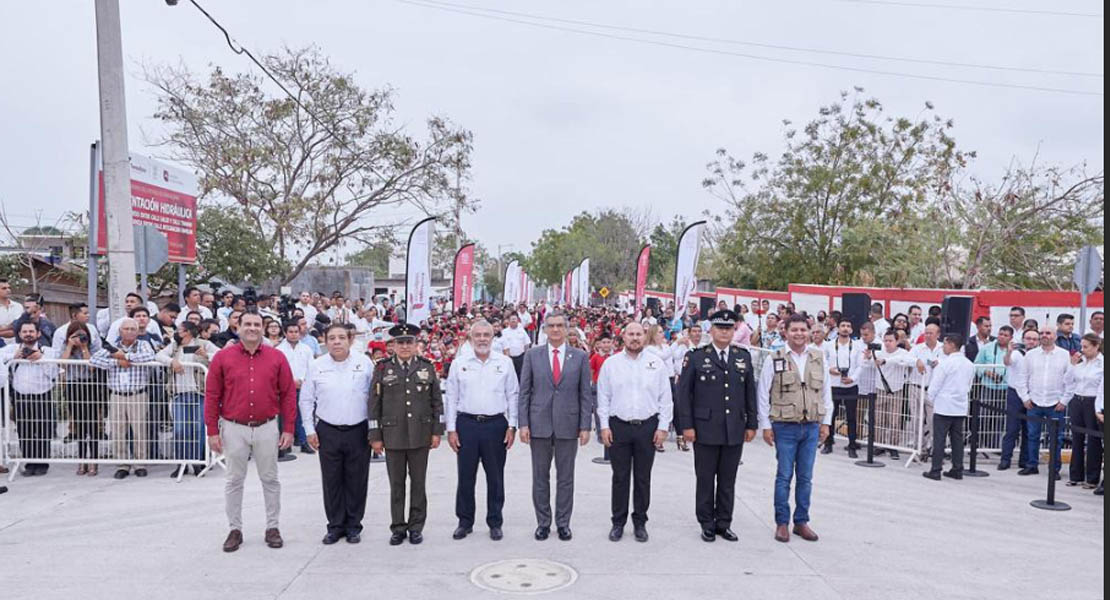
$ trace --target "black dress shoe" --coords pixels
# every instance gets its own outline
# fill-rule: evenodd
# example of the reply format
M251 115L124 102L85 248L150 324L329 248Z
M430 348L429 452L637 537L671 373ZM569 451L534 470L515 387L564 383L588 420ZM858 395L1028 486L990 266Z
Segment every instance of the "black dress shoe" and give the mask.
M129 471L125 469L118 469L113 476L115 479L120 480L124 479L130 475Z
M499 527L491 527L489 534L491 540L495 541L499 541L503 539L503 530Z
M889 453L889 458L892 460L900 460L900 455L898 451L894 450L890 450Z
M407 536L405 532L393 532L388 543L392 546L396 546L400 545L404 542Z
M1052 475L1056 481L1060 481L1062 479L1060 474L1061 473L1057 472Z
M1018 475L1025 476L1034 475L1039 473L1038 467L1027 467L1018 471Z
M712 529L703 528L701 532L701 539L706 542L714 542L716 538L716 532Z
M423 536L421 532L409 532L409 540L411 544L416 545L421 544L423 540Z
M570 541L572 538L572 533L569 527L558 527L557 532L558 536L561 541Z
M346 541L350 544L357 544L361 542L361 536L359 532L348 532L346 535Z
M463 527L459 526L454 532L452 536L453 540L461 540L467 537L473 531L471 527Z
M963 476L961 471L951 470L943 472L943 476L957 480L962 480Z
M941 481L941 475L940 471L927 471L922 473L923 477L937 481Z
M634 526L634 536L637 542L648 542L649 536L645 526L643 524L638 526Z
M831 445L824 445L821 450L821 454L828 454L832 453L833 449Z
M331 545L337 543L340 539L342 537L339 532L334 532L330 531L322 538L322 543L325 545Z
M848 448L847 452L849 457L850 458L854 459L858 458L858 454L856 449L854 448Z
M1104 486L1101 482L1093 492L1093 494L1099 496L1103 496L1104 494Z
M550 532L550 527L543 527L541 526L536 529L534 534L534 538L538 541L543 541L549 538Z
M138 477L146 477L148 473L146 469L144 468L136 468L134 472L135 476Z
M304 444L300 446L300 451L302 454L311 455L316 454L316 451L311 448L308 444Z
M1011 463L1008 461L1002 461L997 465L996 469L999 471L1005 471L1011 469Z
M739 539L738 535L734 533L731 529L727 528L720 528L715 531L716 535L727 541L732 542L737 542Z
M618 542L622 539L623 535L623 527L619 526L613 526L608 536L609 541L614 542Z

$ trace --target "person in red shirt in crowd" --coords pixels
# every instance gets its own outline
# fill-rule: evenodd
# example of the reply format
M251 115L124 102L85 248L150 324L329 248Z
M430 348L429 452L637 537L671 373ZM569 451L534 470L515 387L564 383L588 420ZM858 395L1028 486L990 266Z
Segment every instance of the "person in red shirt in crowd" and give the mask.
M594 349L590 357L589 362L592 374L592 384L596 398L596 393L598 380L602 366L607 359L613 355L613 341L612 336L603 331L598 337L594 345ZM593 460L600 464L609 464L610 459L609 454L609 448L603 444L603 458ZM602 443L600 435L601 430L599 417L596 412L596 405L595 410L594 419L598 442Z
M284 544L278 528L280 508L280 487L277 464L278 451L290 448L293 443L297 409L295 384L290 366L282 352L263 343L263 318L257 311L247 311L240 318L238 343L228 345L212 359L207 377L204 413L209 445L213 452L222 453L227 463L225 486L225 507L231 530L222 546L225 552L235 552L242 543L242 498L248 462L252 457L263 489L266 517L265 543L272 548L281 548ZM278 416L282 416L282 431L278 427Z

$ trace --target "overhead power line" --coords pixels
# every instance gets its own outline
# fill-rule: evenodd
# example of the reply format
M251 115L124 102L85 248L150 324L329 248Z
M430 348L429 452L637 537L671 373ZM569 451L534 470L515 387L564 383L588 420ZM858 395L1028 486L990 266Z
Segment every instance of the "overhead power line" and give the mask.
M688 34L600 23L582 20L562 18L512 11L472 6L437 0L418 0L422 3L452 8L519 17L542 21L584 26L600 29L628 32L695 41L825 55L875 60L1000 71L1102 78L1103 74L1099 73L973 63L881 55L869 53L859 53L807 47L765 43L745 40Z
M886 0L839 0L840 2L895 7L922 8L998 13L1022 14L1026 15L1072 17L1089 18L1104 18L1103 14L1040 9L1026 9L1006 7L996 7L977 5L966 5Z
M675 43L606 33L524 19L479 12L471 9L430 3L425 0L394 0L400 3L436 10L461 14L492 20L514 23L544 29L574 33L589 36L690 51L701 53L736 57L759 61L806 66L818 68L931 81L972 85L976 86L1046 92L1074 95L1102 97L1102 92L1046 86L976 80L908 73L776 57L765 56Z

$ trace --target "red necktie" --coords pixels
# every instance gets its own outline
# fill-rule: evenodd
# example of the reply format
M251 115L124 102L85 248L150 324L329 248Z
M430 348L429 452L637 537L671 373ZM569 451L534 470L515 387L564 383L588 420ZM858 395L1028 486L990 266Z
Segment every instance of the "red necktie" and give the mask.
M558 349L552 349L553 357L553 362L552 369L554 382L558 385L561 379L561 371L560 362L558 357L559 351Z

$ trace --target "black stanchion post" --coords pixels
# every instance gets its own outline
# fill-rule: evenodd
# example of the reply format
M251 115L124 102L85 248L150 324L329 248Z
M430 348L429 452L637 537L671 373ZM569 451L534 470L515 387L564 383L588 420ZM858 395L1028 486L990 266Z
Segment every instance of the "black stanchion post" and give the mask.
M877 395L874 394L875 398L868 398L868 429L867 456L866 460L856 461L855 465L864 467L875 468L886 467L885 463L878 462L874 461L875 416L875 407Z
M1050 453L1047 496L1045 500L1035 500L1030 503L1034 508L1056 511L1066 511L1071 509L1070 505L1055 500L1056 474L1060 468L1058 456L1060 451L1059 440L1059 421L1053 418L1048 420L1050 440ZM1035 440L1030 440L1031 445Z
M971 399L970 436L969 459L969 468L964 471L963 475L969 477L988 477L989 473L977 469L978 439L979 432L980 402L974 395Z

